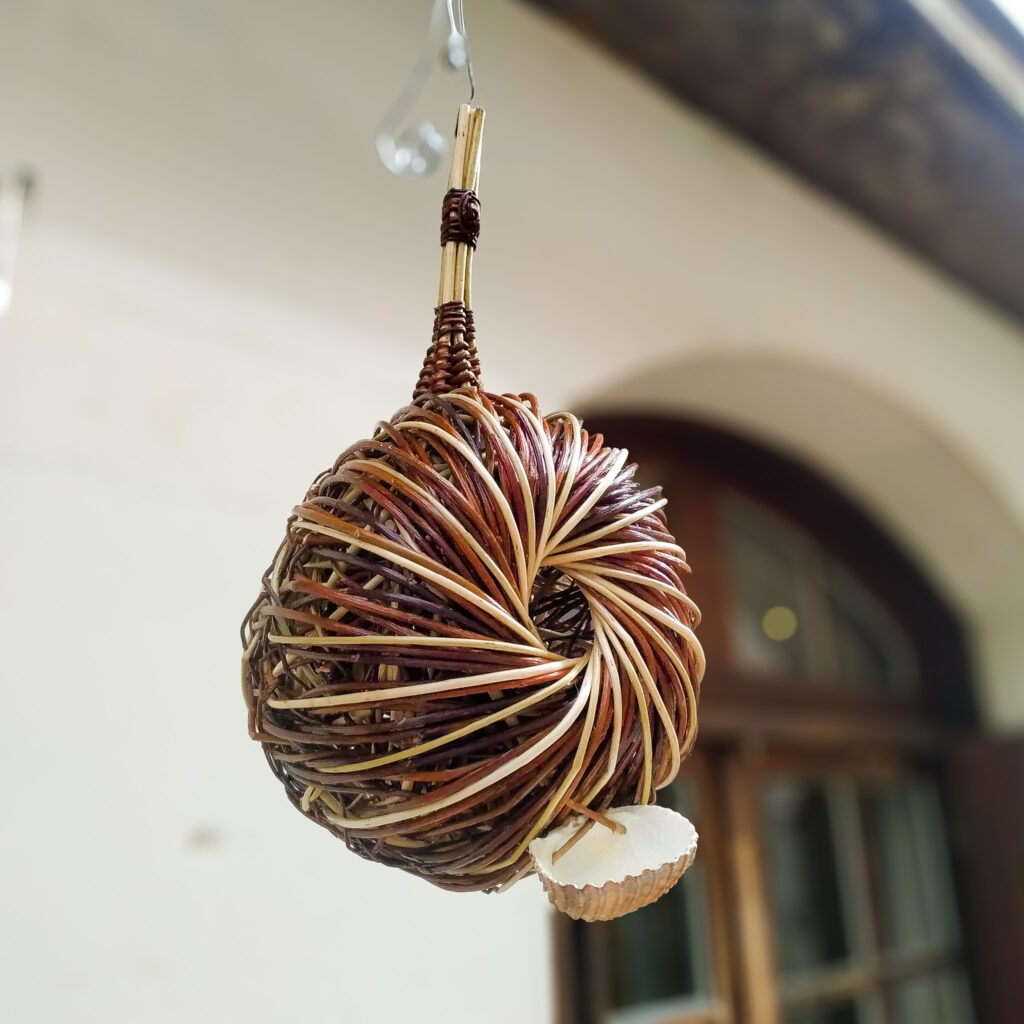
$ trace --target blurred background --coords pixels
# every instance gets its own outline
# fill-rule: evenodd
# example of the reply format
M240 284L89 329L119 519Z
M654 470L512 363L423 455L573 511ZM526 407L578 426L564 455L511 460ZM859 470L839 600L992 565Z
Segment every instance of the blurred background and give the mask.
M488 109L475 303L487 386L536 393L547 410L570 406L639 460L643 479L665 484L672 526L689 553L708 657L698 750L668 797L697 823L702 854L681 885L656 906L608 926L557 921L533 879L500 896L452 895L355 857L288 807L245 729L237 631L295 500L340 450L407 401L429 338L438 267L437 220L445 176L401 181L379 163L373 133L417 55L430 9L427 0L221 0L6 0L0 8L0 600L4 625L0 941L0 1019L6 1022L409 1021L504 1024L1017 1024L1024 1019L1024 823L1024 40L1007 9L986 0L474 0L466 11L482 104ZM421 104L446 134L466 82L438 71Z

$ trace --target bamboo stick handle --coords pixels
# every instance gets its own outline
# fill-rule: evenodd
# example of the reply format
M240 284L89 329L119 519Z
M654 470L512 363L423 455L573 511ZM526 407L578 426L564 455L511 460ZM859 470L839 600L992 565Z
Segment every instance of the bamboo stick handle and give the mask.
M442 208L442 256L437 306L432 339L413 395L414 399L429 393L445 393L457 387L480 387L480 368L474 341L474 326L471 305L471 280L472 258L479 226L479 209L475 193L479 179L484 110L464 104L459 107L447 193Z
M481 108L463 104L459 109L448 188L477 190L479 180L483 125L485 111ZM443 248L438 305L459 299L470 309L470 286L472 255L472 247L464 243L449 242Z

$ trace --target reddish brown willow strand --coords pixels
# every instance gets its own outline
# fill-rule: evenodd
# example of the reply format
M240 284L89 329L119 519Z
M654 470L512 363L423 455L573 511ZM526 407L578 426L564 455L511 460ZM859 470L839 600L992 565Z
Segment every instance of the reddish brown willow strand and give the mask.
M345 452L314 483L288 523L287 532L243 626L243 683L250 729L294 805L365 858L402 868L451 890L493 889L529 872L528 843L581 806L598 811L624 804L653 802L655 789L671 780L693 743L703 656L693 631L700 616L682 586L686 557L668 532L660 490L639 488L624 451L607 447L568 413L542 417L532 395L495 395L481 391L470 313L464 302L453 298L436 309L434 334L412 404ZM451 190L442 209L442 245L475 247L480 208L471 189ZM468 297L468 252L462 293Z

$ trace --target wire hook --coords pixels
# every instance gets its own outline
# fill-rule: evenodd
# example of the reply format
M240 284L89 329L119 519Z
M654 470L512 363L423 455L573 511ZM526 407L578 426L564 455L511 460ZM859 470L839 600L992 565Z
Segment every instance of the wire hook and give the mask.
M401 124L415 106L430 75L437 48L437 37L443 33L446 21L448 32L439 54L442 66L451 71L466 71L470 89L469 103L475 98L476 87L465 22L463 0L434 0L429 22L420 55L404 87L382 119L376 135L376 147L383 164L394 174L405 177L418 178L429 176L440 165L446 150L446 141L431 121L423 119L401 130Z
M14 274L24 211L36 181L35 173L27 165L0 171L0 316L6 313L11 303L14 281Z

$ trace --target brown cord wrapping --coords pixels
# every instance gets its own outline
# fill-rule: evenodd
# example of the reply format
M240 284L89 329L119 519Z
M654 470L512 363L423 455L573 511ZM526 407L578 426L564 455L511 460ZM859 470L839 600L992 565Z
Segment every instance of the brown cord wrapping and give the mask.
M475 329L472 310L461 300L453 300L436 306L432 337L414 392L414 401L429 393L442 394L461 387L481 388L480 365L475 342ZM472 189L450 188L442 203L441 246L453 243L475 249L480 229L480 206L478 197Z
M480 388L480 364L475 342L475 329L472 311L466 308L461 301L453 301L436 307L431 346L426 355L414 393L415 400L428 393L443 394L461 387Z
M451 188L446 194L443 201L440 240L442 246L452 242L465 244L475 249L480 231L480 203L477 195L472 189L459 189Z

